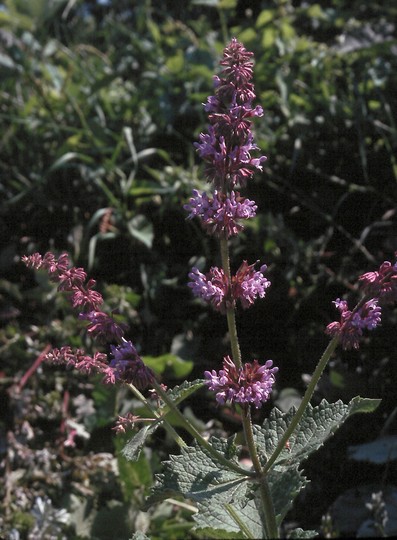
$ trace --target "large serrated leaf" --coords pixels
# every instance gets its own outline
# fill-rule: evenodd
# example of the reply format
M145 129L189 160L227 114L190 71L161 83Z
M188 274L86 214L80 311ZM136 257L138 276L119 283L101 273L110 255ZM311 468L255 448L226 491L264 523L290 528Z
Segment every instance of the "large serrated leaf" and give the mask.
M248 538L253 539L266 537L266 533L263 528L256 502L253 498L247 502L235 501L232 503L226 503L222 497L214 497L201 502L198 506L199 513L193 517L196 524L193 529L200 537L209 538L237 538L235 539Z
M258 485L249 480L247 476L226 468L204 449L198 445L182 449L180 456L170 456L170 461L166 462L164 473L158 476L158 484L152 491L152 495L148 501L149 505L166 497L181 494L197 503L198 512L194 517L195 525L194 530L198 536L206 538L264 538L264 534L261 517L258 510L262 504L257 495ZM238 463L237 459L240 449L235 445L234 437L227 439L218 439L214 437L209 441L215 450L234 463ZM274 495L277 499L277 509L284 508L286 503L277 492L286 491L286 484L290 485L291 476L286 482L280 481L287 476L272 472L273 478Z
M233 497L237 488L246 478L238 473L226 468L222 465L202 447L197 446L182 448L180 456L170 455L170 461L164 462L164 473L157 476L158 484L152 489L152 494L148 502L149 505L171 495L180 494L197 502L222 493L228 501ZM217 451L228 459L237 464L237 449L234 443L234 436L226 440L213 437L210 442Z
M357 397L345 404L341 401L329 404L325 399L318 406L313 407L309 404L297 427L290 437L288 443L288 449L283 450L275 462L279 468L297 466L313 452L323 445L326 440L342 425L345 420L354 414L364 412L373 412L381 401ZM290 424L296 410L292 408L286 414L274 408L261 427L254 426L254 433L257 447L264 450L265 454L270 457L276 448L279 441Z

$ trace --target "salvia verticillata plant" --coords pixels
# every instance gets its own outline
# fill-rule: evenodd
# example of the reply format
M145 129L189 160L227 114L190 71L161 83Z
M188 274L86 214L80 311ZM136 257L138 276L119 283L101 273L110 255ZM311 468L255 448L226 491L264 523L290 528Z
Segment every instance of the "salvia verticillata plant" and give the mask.
M148 501L148 505L172 495L185 497L197 505L193 528L197 536L208 538L281 538L283 521L297 494L308 483L299 465L313 452L352 414L373 411L380 401L356 397L349 403L323 401L314 408L309 402L325 367L336 348L357 349L365 332L375 329L380 324L383 304L397 301L397 263L384 262L378 270L364 274L358 279L359 301L354 307L349 307L346 301L338 298L334 303L340 319L329 324L325 331L331 340L318 363L299 407L284 413L275 408L261 426L252 423L251 408L259 408L269 399L279 371L270 360L244 361L240 351L235 318L236 308L248 309L257 301L264 298L271 284L266 275L267 268L264 263L243 261L233 274L230 266L229 238L240 233L245 221L255 216L257 205L240 193L267 158L258 155L252 129L253 120L263 115L262 107L254 104L255 97L252 56L237 39L232 39L223 52L220 75L214 77L215 90L205 106L209 122L206 132L201 133L196 150L205 163L205 172L211 193L195 191L185 208L189 218L199 220L207 233L218 238L222 266L209 268L206 274L194 267L189 274L189 286L194 294L226 317L230 339L230 353L202 379L184 383L170 390L158 382L152 370L147 367L132 342L124 338L126 327L116 322L114 315L101 311L102 296L94 290L95 281L87 278L85 270L71 266L66 253L57 258L51 253L30 255L23 258L26 265L35 269L44 268L60 290L67 294L72 306L80 311L79 318L87 323L86 330L102 349L91 355L82 350L65 346L47 353L47 359L56 364L61 363L86 373L101 373L105 384L121 383L129 386L150 413L150 418L141 419L131 413L117 419L116 432L124 432L140 420L142 427L124 447L124 456L132 461L138 458L148 436L161 425L173 436L182 450L179 455L169 457ZM214 399L220 404L238 408L241 414L245 445L250 457L249 463L240 461L241 449L235 442L235 437L206 439L180 412L178 406L185 398L204 385L214 394ZM190 447L166 418L170 412L177 416L196 443ZM315 536L316 532L296 529L289 534L294 538ZM157 403L144 396L147 389L155 392ZM109 354L100 351L109 343Z

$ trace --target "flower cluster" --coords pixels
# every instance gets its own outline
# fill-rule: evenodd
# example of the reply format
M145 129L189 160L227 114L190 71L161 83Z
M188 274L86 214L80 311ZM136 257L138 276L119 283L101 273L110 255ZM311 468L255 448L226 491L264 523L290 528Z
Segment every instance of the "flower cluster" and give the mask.
M358 349L361 338L365 329L372 330L380 324L381 320L381 308L380 304L385 304L392 303L397 301L397 262L393 264L385 260L377 271L369 272L364 274L359 277L360 288L364 295L364 299L352 310L349 310L347 302L338 298L333 302L341 314L340 321L334 321L327 326L325 332L332 337L339 336L341 344L344 349Z
M370 296L377 297L382 304L393 303L397 301L397 261L393 264L388 261L383 262L378 271L368 272L359 277L360 284L363 291Z
M237 186L245 187L257 169L261 171L265 156L252 157L251 153L259 148L255 145L251 128L253 118L263 116L263 108L252 104L256 96L252 82L253 74L252 53L247 51L234 37L224 50L221 62L222 69L220 75L214 77L215 94L209 97L205 106L209 121L207 132L200 134L199 142L195 143L196 150L206 165L205 171L207 179L213 186L212 196L194 189L192 198L184 207L191 219L197 217L206 232L219 238L221 244L242 231L244 221L255 217L257 209L256 202L242 196L235 190ZM236 273L232 276L224 263L224 268L213 267L205 274L195 267L190 272L188 285L196 297L200 298L222 313L234 311L238 301L245 310L259 298L264 298L270 281L263 275L268 268L263 264L258 271L255 267L256 263L249 265L247 261L243 261ZM222 371L204 372L210 389L216 392L217 402L253 403L257 408L268 399L277 369L271 369L271 361L260 367L257 361L239 368L240 360L236 365L230 357L225 357Z
M223 361L223 368L218 373L214 370L205 372L204 374L208 388L216 393L216 399L218 403L225 404L228 400L230 403L249 404L253 404L256 408L260 408L264 402L268 401L275 379L275 374L279 369L276 367L272 367L273 363L270 359L262 366L255 359L253 363L245 363L241 368L237 368L229 356L226 356Z
M225 313L226 309L233 307L238 299L244 309L251 306L257 297L264 298L266 293L266 289L271 285L270 281L265 278L263 274L267 269L267 265L262 265L259 271L254 271L255 264L248 265L247 261L243 261L237 272L229 281L223 270L216 267L212 267L207 274L201 273L195 266L189 274L190 281L188 285L192 290L193 294L207 302L216 310Z
M344 349L359 349L359 341L363 334L364 329L372 330L381 322L381 310L376 299L372 299L368 301L356 310L350 311L348 308L347 302L338 298L333 302L341 314L340 322L335 321L327 326L326 333L333 337L337 335L339 336L341 344Z
M113 369L116 379L126 382L132 382L140 389L144 389L154 381L154 375L151 369L146 366L141 359L132 343L123 339L122 343L120 345L116 346L111 345L111 353L113 357L110 363L110 367Z
M60 365L64 364L67 367L73 368L85 374L100 373L104 374L104 382L107 384L114 384L116 380L113 369L109 365L107 362L107 355L103 353L97 352L92 356L88 355L84 350L79 348L74 350L69 346L63 346L61 349L55 348L46 355L46 361L56 365Z
M110 345L112 358L109 363L106 353L97 352L92 356L88 355L81 349L73 350L66 345L60 349L54 349L46 355L46 360L56 364L65 364L87 374L96 373L104 373L104 383L113 384L117 381L132 383L141 389L146 388L154 379L153 373L143 362L132 343L123 338L127 325L118 323L109 315L97 309L104 302L101 294L93 290L96 280L90 279L86 284L87 274L82 268L70 267L70 262L67 254L62 254L58 259L49 252L42 256L38 253L21 258L28 267L37 269L42 268L46 269L52 281L59 283L58 290L69 293L69 300L74 308L80 308L84 310L79 315L79 319L88 320L87 331L99 344L117 342L118 345Z
M215 190L213 198L210 198L204 191L201 195L197 190L193 190L193 195L188 204L184 205L184 209L191 213L187 217L192 218L196 216L200 218L203 227L209 234L219 236L223 234L228 238L236 235L244 228L240 221L255 217L257 208L255 202L240 196L240 193L232 191L229 197Z

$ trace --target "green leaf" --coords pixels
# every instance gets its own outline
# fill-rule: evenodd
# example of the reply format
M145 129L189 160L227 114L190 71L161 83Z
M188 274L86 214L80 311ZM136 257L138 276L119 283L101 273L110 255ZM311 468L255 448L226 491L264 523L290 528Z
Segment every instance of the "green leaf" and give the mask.
M194 517L195 524L194 529L198 535L207 538L255 538L264 537L255 495L258 486L247 481L247 477L225 467L221 464L203 448L197 445L193 447L182 448L180 456L170 456L170 461L165 462L164 473L158 476L158 483L153 489L152 494L148 501L148 505L168 497L181 494L185 497L197 503L199 512ZM227 439L219 439L212 437L209 441L216 450L234 463L238 463L239 448L235 446L234 437Z
M343 423L350 416L357 413L374 411L379 404L381 400L356 397L348 405L340 401L331 404L324 400L317 406L313 407L309 404L301 420L289 440L289 447L282 451L275 462L276 466L289 467L299 464L322 445ZM263 449L266 455L270 457L289 425L295 413L295 408L291 408L287 413L282 413L277 409L272 410L262 427L254 426L254 433L257 446Z
M191 371L193 367L193 362L183 360L177 356L172 354L165 354L157 357L147 356L143 357L144 363L153 370L156 374L162 374L166 371L176 378L180 379L186 377Z
M223 497L219 497L206 500L199 504L199 513L194 518L196 524L193 529L198 536L205 538L234 538L238 539L245 538L253 539L266 537L266 533L263 528L255 500L252 499L247 502L236 501L232 504L224 504Z
M196 391L204 386L204 380L201 379L197 379L193 381L185 381L180 385L173 388L167 391L168 396L177 404L178 404L188 397Z
M145 216L141 215L136 215L127 223L127 227L130 234L137 240L145 245L151 249L154 237L153 225Z
M124 459L123 453L118 451L117 453L119 474L124 498L124 501L132 501L136 500L140 505L143 494L143 489L151 486L153 482L153 477L150 464L148 459L144 452L140 453L139 459L135 460L128 460ZM115 443L117 450L121 450L123 443L122 437L117 437Z
M275 19L275 14L274 10L270 9L264 9L258 16L255 25L258 29L264 26L271 21Z
M351 407L350 411L350 415L358 413L370 413L374 412L381 403L381 399L362 398L359 396L354 397L349 404L350 408Z
M280 525L290 509L295 498L303 488L307 485L308 481L297 467L292 467L281 471L274 469L270 470L268 474L268 482L275 511L278 525Z
M161 425L157 422L152 424L143 426L127 443L123 449L121 453L127 460L132 461L136 461L139 459L141 451L145 444L147 438Z
M224 494L226 502L229 502L230 494L234 494L235 490L246 478L238 473L229 469L225 469L221 464L202 447L197 445L193 447L181 448L181 455L170 455L170 461L164 462L164 473L158 476L158 484L153 488L153 492L149 503L174 495L181 494L197 502L220 493ZM228 459L238 464L237 449L234 443L234 437L227 439L219 439L212 437L209 441L218 452L222 454Z

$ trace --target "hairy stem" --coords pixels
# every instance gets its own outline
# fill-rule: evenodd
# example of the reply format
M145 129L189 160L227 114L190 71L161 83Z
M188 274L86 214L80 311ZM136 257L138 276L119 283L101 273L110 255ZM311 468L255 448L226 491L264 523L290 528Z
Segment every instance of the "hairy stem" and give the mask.
M228 326L232 356L233 361L238 368L242 367L241 353L239 345L236 323L235 312L234 307L229 307L226 311L227 322ZM222 266L225 274L229 282L231 282L231 275L229 254L228 243L226 237L221 237L220 242L220 249L222 262Z
M264 472L267 472L272 466L281 452L283 451L290 437L295 430L301 420L304 413L312 397L319 380L329 360L336 348L339 342L339 336L335 336L329 343L318 363L304 396L290 424L278 444L275 450L267 462L264 468Z
M265 518L264 523L268 538L279 538L279 534L276 519L273 501L271 495L269 485L265 474L260 462L258 453L255 445L252 427L251 415L249 405L243 412L243 424L245 437L254 469L258 476L260 484L260 493L263 504L264 518Z
M260 461L255 443L252 426L252 422L249 405L243 408L242 415L242 421L245 438L254 469L260 481L260 492L264 513L264 528L266 529L268 538L278 538L279 534L276 522L275 511L268 484ZM227 308L226 313L229 333L232 358L237 368L242 368L242 361L236 325L235 311L234 306ZM224 273L228 279L231 284L231 277L230 262L228 242L226 237L221 237L220 242L220 249Z
M153 416L154 419L158 422L162 422L164 427L171 437L172 437L181 449L187 447L186 443L169 423L164 416L160 414L152 407L148 401L142 394L133 384L129 384L130 389L134 393L135 397L141 401L150 412Z

